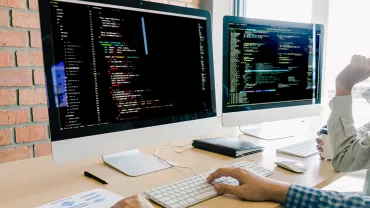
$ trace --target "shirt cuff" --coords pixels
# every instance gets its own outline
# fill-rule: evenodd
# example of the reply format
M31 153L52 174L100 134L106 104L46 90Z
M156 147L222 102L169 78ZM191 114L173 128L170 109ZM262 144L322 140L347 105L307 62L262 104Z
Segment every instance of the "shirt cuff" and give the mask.
M346 95L348 96L337 96L332 99L329 104L331 109L332 114L338 115L341 116L352 116L352 96L350 95Z
M285 208L296 207L298 201L296 201L300 199L298 198L301 197L302 191L299 186L293 184L291 185L290 185L287 196L286 197L284 205Z
M294 200L293 196L294 197L296 190L295 192L294 185L291 185L289 188L288 193L285 200L284 207L289 207L292 205L292 201Z

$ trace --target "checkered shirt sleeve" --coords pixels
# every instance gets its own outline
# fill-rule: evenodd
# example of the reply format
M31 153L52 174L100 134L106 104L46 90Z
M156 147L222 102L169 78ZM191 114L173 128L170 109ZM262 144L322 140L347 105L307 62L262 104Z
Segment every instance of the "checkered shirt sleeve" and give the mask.
M325 191L313 188L295 185L291 185L288 192L285 202L284 207L289 208L370 208L370 196L365 196L360 193L341 193L333 191Z

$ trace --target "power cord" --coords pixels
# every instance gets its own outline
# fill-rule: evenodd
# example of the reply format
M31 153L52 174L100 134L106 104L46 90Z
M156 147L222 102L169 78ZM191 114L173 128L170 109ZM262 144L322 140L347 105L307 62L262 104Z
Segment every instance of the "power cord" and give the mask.
M171 142L168 143L168 145L165 145L158 148L154 153L154 157L158 158L161 161L171 167L185 169L190 169L194 175L197 175L191 167L188 167L180 166L172 164L166 160L159 156L158 155L159 150L163 148L169 147L172 151L178 154L182 154L183 153L188 149L187 147L193 144L193 140L192 142L186 145L181 146L179 145L171 145ZM181 151L175 150L174 147L177 148L184 148Z

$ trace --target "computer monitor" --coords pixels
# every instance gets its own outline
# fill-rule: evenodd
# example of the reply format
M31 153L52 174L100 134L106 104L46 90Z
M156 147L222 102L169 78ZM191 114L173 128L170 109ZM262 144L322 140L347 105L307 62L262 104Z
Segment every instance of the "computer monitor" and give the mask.
M306 117L320 116L321 110L321 92L323 45L324 25L286 22L226 16L224 20L223 77L223 97L222 120L223 126L239 126ZM251 129L252 132L260 132L260 130Z
M61 163L135 149L154 144L167 144L171 141L203 135L212 132L217 124L215 100L210 13L205 11L146 2L141 3L140 8L125 6L125 1L106 0L104 4L90 1L58 0L40 0L40 14L43 50L47 88L53 158L55 163ZM142 167L149 165L131 158L139 151L129 151L126 158L130 158L129 165ZM115 158L117 153L106 158ZM122 164L124 160L117 160Z

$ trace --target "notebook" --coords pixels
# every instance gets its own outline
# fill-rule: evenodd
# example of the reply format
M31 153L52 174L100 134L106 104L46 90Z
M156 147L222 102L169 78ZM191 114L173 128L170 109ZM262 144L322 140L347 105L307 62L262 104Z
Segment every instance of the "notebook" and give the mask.
M254 143L248 142L240 139L232 138L208 138L206 139L202 139L194 140L192 145L196 148L209 151L220 154L236 158L239 157L263 151L264 147L262 146L255 145Z

